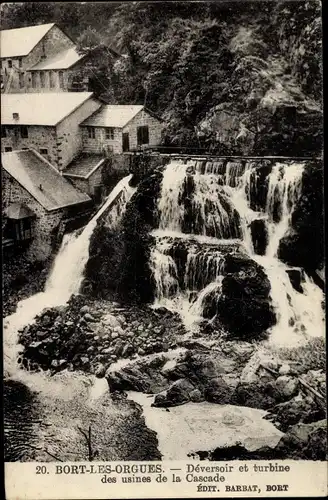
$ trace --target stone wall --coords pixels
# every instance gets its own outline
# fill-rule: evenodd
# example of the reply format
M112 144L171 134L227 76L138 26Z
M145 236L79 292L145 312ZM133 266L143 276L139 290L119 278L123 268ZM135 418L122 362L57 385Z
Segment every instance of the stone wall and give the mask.
M52 239L55 235L56 230L66 213L65 209L55 210L48 212L14 179L2 169L2 206L3 210L11 203L18 202L24 204L30 208L36 215L33 226L34 233L34 237L26 251L25 255L28 260L33 261L38 260L42 261L47 259L50 255L52 250Z
M81 127L78 125L82 122L100 107L102 104L95 99L91 98L86 101L77 109L58 124L57 129L58 162L58 166L59 170L63 170L74 158L82 149L82 140Z
M43 126L28 126L28 138L21 138L20 125L15 125L11 128L6 125L6 137L1 139L1 151L4 152L8 146L15 150L33 148L45 157L51 163L56 166L58 161L58 157L56 133L55 127ZM47 149L47 155L40 152L40 149Z
M138 147L137 140L137 128L140 126L144 126L148 125L149 129L149 145L153 146L161 144L161 135L163 127L163 123L159 120L147 113L147 112L143 110L135 116L123 129L123 133L129 132L129 141L130 149L135 149Z
M89 138L89 127L83 126L81 129L83 141L83 149L85 152L100 153L105 153L107 146L109 151L111 150L115 153L122 153L122 129L118 128L113 128L114 135L114 139L106 139L106 127L92 127L95 134L95 138Z

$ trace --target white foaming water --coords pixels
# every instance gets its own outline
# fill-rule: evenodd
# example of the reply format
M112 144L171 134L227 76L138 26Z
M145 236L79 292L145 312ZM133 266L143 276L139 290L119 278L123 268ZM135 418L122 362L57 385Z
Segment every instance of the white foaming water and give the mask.
M266 253L269 257L277 257L277 253L280 240L287 232L290 225L290 219L301 194L302 184L302 177L304 168L304 164L295 163L285 167L285 164L277 163L273 168L269 176L268 192L266 210L269 220L268 229L269 227L269 242ZM280 210L280 222L274 224L273 219L275 206L277 203Z
M104 204L93 218L81 232L77 231L71 234L65 235L61 246L46 284L44 292L38 293L18 303L16 312L6 318L4 322L4 366L5 372L11 376L21 377L25 372L18 370L17 357L20 347L17 341L18 334L18 330L29 324L33 323L34 319L44 308L58 306L66 304L70 297L74 294L78 293L83 279L83 275L89 254L89 245L90 239L99 218L115 201L121 191L125 191L126 195L126 200L131 196L134 190L129 187L129 182L132 176L130 175L124 178L117 184L108 197Z
M263 267L271 283L271 299L277 318L277 323L271 330L269 342L282 345L294 345L306 341L308 337L324 335L323 293L304 272L302 282L303 293L294 289L287 273L289 268L277 259L277 253L280 241L289 231L292 215L301 194L305 162L276 163L269 174L266 203L264 211L256 211L251 208L251 196L259 196L257 174L254 170L255 162L217 162L191 161L184 163L175 161L168 165L164 173L161 194L158 204L160 216L160 229L153 232L157 242L155 247L152 251L151 266L156 282L157 294L155 305L163 305L180 313L186 326L191 326L202 317L204 300L215 291L220 294L222 278L224 274L224 266L218 264L211 281L209 277L209 267L213 262L213 253L208 254L208 244L220 246L224 242L236 243L236 233L234 212L226 207L234 207L240 216L240 228L244 248L251 257ZM177 265L173 256L167 253L177 239L188 241L196 240L205 245L196 251L189 245L186 266L184 290L179 285ZM191 174L194 182L191 204L193 208L195 230L190 234L182 234L182 222L184 218L184 208L181 202L187 174ZM268 242L264 256L255 255L251 231L251 222L257 219L264 220L268 235ZM224 192L228 203L224 208L218 199ZM160 240L166 236L169 240L164 244Z

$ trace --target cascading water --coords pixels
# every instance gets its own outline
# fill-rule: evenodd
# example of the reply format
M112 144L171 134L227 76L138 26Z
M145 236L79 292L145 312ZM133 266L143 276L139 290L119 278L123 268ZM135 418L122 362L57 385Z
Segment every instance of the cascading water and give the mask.
M122 198L126 202L134 191L129 185L131 174L121 180L114 188L101 208L84 229L64 236L62 244L46 283L45 290L19 302L15 313L4 319L4 363L5 373L17 378L24 377L24 371L18 370L17 355L20 347L17 341L18 330L33 322L35 317L46 307L52 307L66 304L72 295L78 293L82 282L84 269L88 259L89 251L89 241L100 216L113 205L114 208L117 198L121 211L115 208L117 216L115 223L122 214Z
M271 283L271 298L277 317L277 323L271 330L269 341L281 344L295 344L310 336L323 335L322 291L303 273L303 294L293 287L287 273L289 268L276 257L281 238L289 232L292 214L301 194L304 162L275 163L267 177L267 187L266 200L262 207L256 207L253 198L259 196L260 184L257 179L256 162L244 161L237 162L173 161L164 170L161 194L158 202L159 220L159 230L153 231L156 243L152 250L150 264L155 279L157 292L155 306L163 305L181 313L185 323L189 327L202 317L204 298L214 290L219 296L224 272L224 254L221 245L240 243L251 258L263 267ZM252 222L261 220L267 231L267 245L263 256L255 253L251 229ZM180 254L174 255L174 248L178 241L186 241L184 277L179 276ZM188 224L188 217L192 219Z
M124 212L125 205L136 189L129 187L130 175L121 180L112 191L101 208L84 229L65 235L46 284L44 291L20 302L15 313L4 319L4 363L6 400L5 425L6 459L12 461L29 458L32 450L39 450L36 456L32 454L31 460L45 461L50 458L43 450L50 447L55 456L85 460L85 451L77 426L89 425L91 421L106 435L107 429L102 427L102 422L109 421L116 412L105 398L108 389L106 379L100 379L77 372L62 371L51 378L47 372L31 372L20 368L17 362L19 352L18 335L20 329L34 322L36 316L45 308L64 305L72 295L78 293L82 282L84 269L88 259L89 242L98 220L104 212L108 211L106 222L110 227L115 227ZM109 455L107 441L104 446L100 444L104 460ZM104 406L99 400L105 397ZM16 403L21 410L17 412ZM21 428L25 430L22 437ZM45 427L43 421L48 422Z

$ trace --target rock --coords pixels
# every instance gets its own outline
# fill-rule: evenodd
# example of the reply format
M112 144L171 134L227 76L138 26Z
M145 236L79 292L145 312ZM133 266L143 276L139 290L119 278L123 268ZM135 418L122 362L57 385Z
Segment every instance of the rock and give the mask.
M89 363L90 361L88 357L86 356L81 356L80 361L83 367L86 367Z
M265 219L256 219L251 222L251 233L254 251L257 255L265 255L267 245L268 241L268 235L266 223Z
M86 315L84 314L90 313L91 310L89 306L87 305L85 305L81 307L80 312L81 315Z
M30 349L38 349L43 343L40 341L33 341L35 342L31 342L28 347Z
M275 386L275 382L264 383L256 382L254 383L239 383L234 392L231 398L231 404L256 408L267 410L273 408L279 400L280 396Z
M277 378L275 384L276 388L281 396L285 399L289 399L297 394L299 386L299 383L297 378L288 376L286 375L282 375Z
M105 376L106 372L106 368L103 364L99 364L96 368L95 372L95 376L98 378L103 378Z
M51 366L52 368L57 369L59 365L59 364L58 360L54 359L53 361L52 359Z
M158 406L165 407L177 406L185 403L190 401L190 394L195 388L190 382L185 379L180 379L172 384L166 392L165 399L161 396L158 400L157 396L156 396L152 405L156 407Z
M137 352L140 356L144 356L145 354L145 350L141 348L139 348Z
M205 388L204 392L205 400L212 403L221 404L225 404L229 403L232 395L235 389L229 387L227 383L220 377L216 377L218 378L211 379Z
M94 341L97 342L99 341L100 337L97 335L94 336Z
M127 343L127 344L124 345L122 352L122 357L127 357L133 354L134 350L132 345Z
M265 333L276 321L275 313L272 307L270 296L270 282L262 266L261 266L247 256L227 254L225 258L225 275L222 281L222 286L220 290L214 290L205 297L204 302L204 318L211 318L216 317L216 323L218 328L222 329L222 326L228 330L235 338L247 339L257 338Z
M118 332L114 331L111 336L112 340L117 339L119 336Z
M296 269L286 269L286 273L288 274L290 281L292 285L295 290L301 293L304 291L302 285L303 277L303 273L302 269L298 269L294 268Z
M106 314L104 317L103 315L102 322L107 325L114 329L116 326L120 326L120 322L119 321L114 315L110 314Z
M49 332L47 331L38 331L36 334L37 337L42 339L48 336L49 334Z
M124 331L120 326L116 326L114 329L114 333L115 331L118 335L119 336L123 336L121 337L125 336L125 332Z
M283 364L279 369L279 375L286 375L290 374L291 370L291 368L289 364Z
M195 403L200 402L204 400L204 397L199 389L195 389L191 391L189 395L190 399L190 401L195 402Z
M325 418L321 420L313 423L306 424L304 423L297 424L292 426L281 439L276 448L282 455L283 457L287 456L291 458L298 458L310 460L327 460L327 423Z
M141 325L139 325L137 329L137 331L141 333L142 332L144 331L144 327Z
M87 313L84 315L84 319L89 322L94 322L96 321L94 317L89 313Z

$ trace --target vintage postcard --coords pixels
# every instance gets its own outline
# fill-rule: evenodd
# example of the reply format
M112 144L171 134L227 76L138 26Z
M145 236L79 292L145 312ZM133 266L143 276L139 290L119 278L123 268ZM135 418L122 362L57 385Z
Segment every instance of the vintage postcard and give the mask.
M6 2L1 4L1 119L5 490L7 500L69 500L159 498L325 497L327 493L327 450L323 156L322 6L319 0L219 0L215 1L67 2Z

